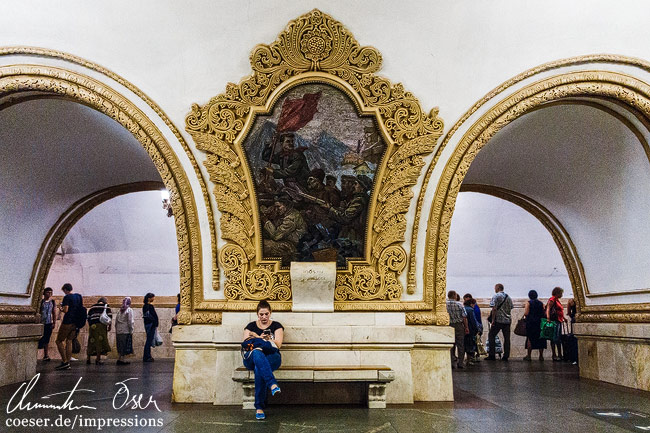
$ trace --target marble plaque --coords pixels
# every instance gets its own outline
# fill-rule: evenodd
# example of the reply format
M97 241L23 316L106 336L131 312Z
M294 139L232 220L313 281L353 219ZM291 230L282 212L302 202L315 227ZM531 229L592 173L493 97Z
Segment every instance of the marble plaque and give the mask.
M336 278L336 262L291 262L290 272L293 303L292 311L297 312L334 312L334 293Z

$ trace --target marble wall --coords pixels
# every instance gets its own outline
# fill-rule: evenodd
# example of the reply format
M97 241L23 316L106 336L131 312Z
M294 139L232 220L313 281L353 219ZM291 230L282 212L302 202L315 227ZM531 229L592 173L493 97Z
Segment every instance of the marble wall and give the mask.
M603 381L650 392L650 324L594 323L579 323L574 327L579 342L580 376L585 378Z
M405 326L403 313L274 313L274 318L285 326L285 339L282 349L283 365L293 366L370 365L386 365L395 371L395 380L387 386L387 403L412 403L417 400L436 401L453 401L449 354L452 338L451 328ZM211 402L218 405L241 405L243 395L241 385L231 380L234 370L241 365L240 345L245 325L254 318L254 313L224 313L222 326L194 325L176 327L173 336L173 343L176 349L176 360L173 389L174 402ZM339 397L354 401L355 388L338 384ZM333 403L340 400L325 401L326 392L316 402Z
M42 325L38 324L2 324L0 327L0 364L2 367L2 374L0 374L0 386L28 380L32 378L36 372L36 359L35 355L38 341L42 334Z

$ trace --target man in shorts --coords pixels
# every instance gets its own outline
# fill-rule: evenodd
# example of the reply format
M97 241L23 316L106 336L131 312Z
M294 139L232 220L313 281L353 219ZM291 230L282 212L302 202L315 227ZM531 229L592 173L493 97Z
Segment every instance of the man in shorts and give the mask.
M81 295L72 293L73 289L71 284L67 283L62 286L62 289L65 294L61 304L60 308L64 315L62 322L59 328L56 340L56 344L62 360L61 364L56 367L57 370L64 370L70 368L70 361L72 354L72 340L77 336L78 324L78 317L80 313L80 308L83 308L83 300Z

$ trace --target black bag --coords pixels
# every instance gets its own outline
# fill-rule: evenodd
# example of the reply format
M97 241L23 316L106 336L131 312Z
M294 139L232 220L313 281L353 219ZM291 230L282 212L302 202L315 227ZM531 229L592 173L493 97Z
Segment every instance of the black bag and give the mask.
M269 355L277 352L280 350L276 346L269 341L265 340L261 338L249 337L241 343L241 354L243 359L245 360L249 358L254 350L261 350L265 355Z
M82 295L76 294L77 302L74 307L74 323L77 328L80 329L84 327L87 320L87 311L83 304L83 300Z
M551 321L555 321L556 322L560 320L558 320L557 305L557 301L555 301L551 303L549 309L549 316Z
M79 354L81 351L81 347L80 342L79 342L77 337L75 335L75 337L72 341L72 353L75 354Z
M562 347L564 360L568 362L577 363L578 361L578 343L577 339L571 331L570 333L564 334L560 336Z

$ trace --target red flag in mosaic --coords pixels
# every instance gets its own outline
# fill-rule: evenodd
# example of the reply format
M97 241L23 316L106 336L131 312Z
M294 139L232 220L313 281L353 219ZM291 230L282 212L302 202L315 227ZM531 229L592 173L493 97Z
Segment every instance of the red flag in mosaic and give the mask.
M301 99L286 99L283 104L277 127L279 133L296 131L305 126L313 117L317 111L317 107L321 92L316 93L305 93Z

